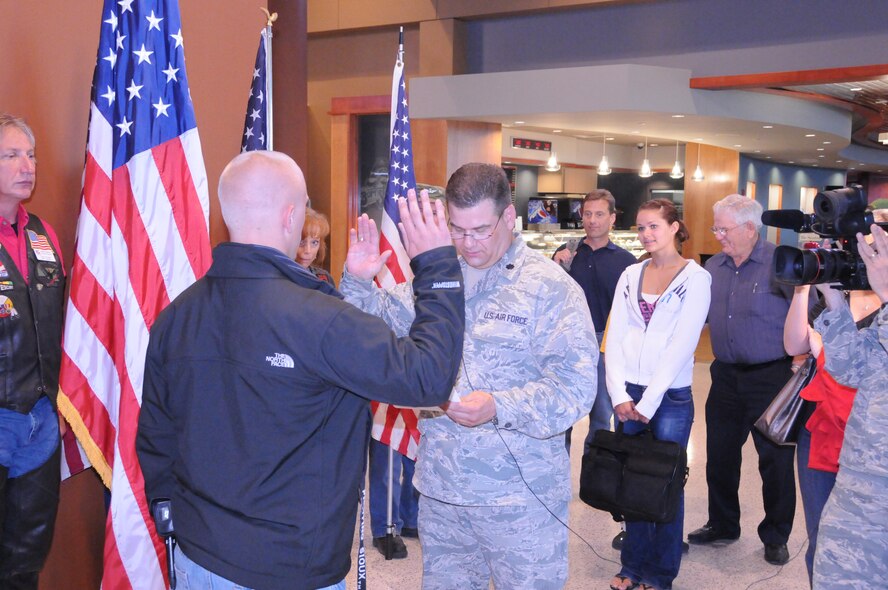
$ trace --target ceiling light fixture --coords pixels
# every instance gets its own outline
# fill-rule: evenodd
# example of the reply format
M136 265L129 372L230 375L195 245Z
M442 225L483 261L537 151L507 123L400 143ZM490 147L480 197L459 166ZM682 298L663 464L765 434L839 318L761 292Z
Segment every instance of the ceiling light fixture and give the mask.
M603 176L609 175L613 170L610 168L608 160L606 156L606 136L603 136L602 147L602 157L597 170L598 175Z
M648 150L647 137L645 137L644 150L644 158L639 174L639 176L643 178L647 178L652 176L652 172L650 164L648 157Z
M700 152L701 146L702 145L698 144L697 157L697 164L694 172L692 176L692 180L696 182L703 181L705 177L700 164Z
M552 172L556 172L561 169L561 165L558 163L555 152L550 152L550 155L547 161L545 168L548 171Z
M670 177L674 179L680 179L684 177L684 173L681 168L679 160L679 143L680 142L676 141L676 153L675 162L671 172Z

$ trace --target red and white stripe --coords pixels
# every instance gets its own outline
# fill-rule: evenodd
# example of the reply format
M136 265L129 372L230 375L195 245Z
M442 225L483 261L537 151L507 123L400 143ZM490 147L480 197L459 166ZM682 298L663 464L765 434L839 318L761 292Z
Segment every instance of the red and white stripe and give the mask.
M163 544L156 536L144 493L144 482L135 451L135 440L141 400L145 357L150 328L162 308L207 271L211 260L208 226L209 201L206 176L197 129L193 129L172 140L133 156L125 165L112 169L112 134L116 131L92 104L76 249L63 338L63 355L60 382L60 405L99 474L113 492L106 530L103 588L165 589Z

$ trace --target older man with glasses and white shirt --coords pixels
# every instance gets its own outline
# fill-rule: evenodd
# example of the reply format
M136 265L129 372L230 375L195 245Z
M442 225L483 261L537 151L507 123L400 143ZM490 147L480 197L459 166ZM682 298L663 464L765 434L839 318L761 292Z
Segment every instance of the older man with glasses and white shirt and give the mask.
M734 193L715 203L713 231L723 250L708 260L704 268L712 275L712 296L708 318L715 361L711 365L712 384L706 404L707 452L706 472L709 500L709 518L706 524L688 535L688 542L697 545L730 542L740 537L740 507L738 495L740 480L742 449L751 432L758 455L765 515L757 529L764 546L764 559L773 564L785 564L789 558L786 544L792 528L796 499L793 446L779 446L767 440L753 425L791 375L791 359L783 347L783 328L793 293L792 287L774 282L772 274L775 246L760 237L762 207L756 201Z
M596 390L598 346L594 326L581 288L551 260L528 248L514 228L516 216L507 179L501 167L488 164L465 164L452 175L445 190L451 235L459 254L466 287L466 327L462 366L444 411L422 411L419 426L422 433L414 483L420 494L419 533L423 551L423 588L448 590L453 588L487 590L491 577L496 588L561 589L567 580L567 515L571 495L569 459L564 447L564 432L591 409ZM407 331L413 314L414 298L408 283L383 292L370 282L381 265L366 264L353 244L341 286L347 300L385 319L399 334ZM367 236L367 260L371 260L378 236Z

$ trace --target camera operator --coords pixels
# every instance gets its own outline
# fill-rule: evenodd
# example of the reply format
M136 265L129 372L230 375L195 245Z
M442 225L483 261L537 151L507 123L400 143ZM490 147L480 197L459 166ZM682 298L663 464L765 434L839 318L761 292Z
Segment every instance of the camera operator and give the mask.
M871 227L874 242L868 246L861 234L857 234L859 252L864 262L870 286L882 303L881 310L870 327L858 330L841 291L822 285L816 285L824 297L828 309L815 320L815 329L821 334L826 357L826 369L838 382L859 389L846 427L836 483L822 514L814 563L814 587L819 589L872 587L888 577L888 505L884 500L888 491L888 322L888 234L874 223Z

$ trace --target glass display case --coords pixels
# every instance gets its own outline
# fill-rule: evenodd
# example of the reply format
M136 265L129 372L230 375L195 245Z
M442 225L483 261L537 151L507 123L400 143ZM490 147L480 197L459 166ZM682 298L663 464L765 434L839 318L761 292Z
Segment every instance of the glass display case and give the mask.
M551 257L557 248L570 239L583 239L585 235L584 231L575 229L546 228L545 225L538 225L533 229L522 231L522 237L529 247L540 252L547 257ZM637 232L630 230L612 230L610 238L615 244L627 250L637 257L645 252L637 238Z

